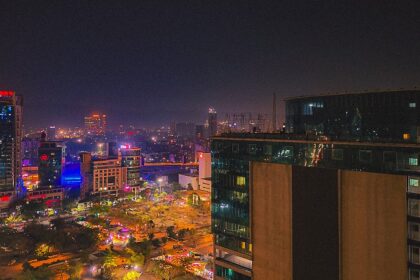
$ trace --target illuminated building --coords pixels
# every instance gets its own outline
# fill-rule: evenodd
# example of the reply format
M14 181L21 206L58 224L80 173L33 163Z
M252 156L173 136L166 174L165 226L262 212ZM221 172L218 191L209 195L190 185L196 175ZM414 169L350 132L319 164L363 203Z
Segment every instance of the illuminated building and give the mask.
M54 126L49 126L47 129L46 133L47 135L47 140L50 141L55 141L56 139L56 127Z
M132 147L129 145L123 145L120 147L121 161L121 165L127 169L127 186L130 190L134 192L139 191L142 185L142 182L140 178L141 154L141 149L139 148Z
M19 190L18 187L21 175L21 170L22 160L21 156L22 122L22 97L17 95L12 91L0 91L0 208L4 208L7 207L9 202L14 199Z
M61 180L62 178L63 148L64 149L60 142L50 141L41 140L39 149L38 150L38 155L39 159L38 163L39 181L39 188L45 188L60 187L62 184Z
M332 139L339 140L387 142L407 142L418 143L420 139L419 113L420 99L420 90L401 90L400 91L368 92L345 94L334 94L286 99L286 130L290 133L312 135L326 135Z
M117 159L101 159L97 160L93 160L92 163L92 190L94 195L99 195L100 197L109 196L118 196L119 193L125 186L127 182L127 167L122 167L121 162Z
M420 146L403 138L404 127L419 126L419 120L409 119L406 125L394 131L390 130L398 120L388 123L389 132L375 134L381 142L368 141L364 136L372 125L371 119L381 120L379 113L386 119L386 112L381 109L375 110L377 103L370 102L370 118L358 126L359 120L366 118L367 107L348 118L355 127L348 127L344 121L334 130L326 130L332 123L325 123L321 135L304 134L227 134L215 137L212 142L212 230L214 234L215 256L215 279L356 279L360 280L393 279L420 279ZM321 120L321 113L315 111L326 107L328 97L319 97L289 99L286 108L294 128L311 128L309 125ZM418 92L402 93L401 97L397 92L393 98L396 107L404 107L413 115L418 113L413 104L418 97ZM350 141L356 131L363 141ZM295 108L307 109L303 118ZM331 111L326 111L324 121L329 120ZM357 96L342 96L343 102ZM380 100L381 94L377 93L374 100ZM332 140L335 136L347 140ZM385 92L384 100L391 98ZM358 99L363 100L366 96L362 94ZM387 127L384 122L378 127ZM310 119L310 113L317 118Z
M84 118L85 132L87 135L96 136L101 136L105 135L107 124L106 115L104 114L96 114L96 113L91 115Z
M217 120L217 113L215 109L213 108L209 108L208 115L208 136L211 137L216 135L217 133L217 129L218 125Z
M211 153L201 152L200 151L198 156L199 168L199 175L198 173L199 181L199 189L203 191L210 192L211 192Z

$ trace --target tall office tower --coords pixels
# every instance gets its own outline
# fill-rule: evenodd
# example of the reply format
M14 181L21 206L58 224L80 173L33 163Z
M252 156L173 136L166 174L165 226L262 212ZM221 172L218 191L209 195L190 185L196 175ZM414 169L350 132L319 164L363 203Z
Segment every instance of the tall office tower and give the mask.
M84 118L85 132L87 135L94 136L101 136L105 135L107 124L106 115L104 114L99 114L95 113L93 114Z
M217 129L218 125L217 120L217 113L215 109L213 108L209 108L208 115L208 136L211 137L215 136L217 133Z
M124 145L120 147L121 159L121 165L127 169L127 184L128 190L135 192L139 191L142 185L142 182L140 178L141 154L141 148L130 147L129 145Z
M215 256L215 279L325 279L329 280L344 279L373 280L386 279L420 279L420 145L411 142L411 137L404 136L420 126L420 119L409 118L420 114L416 106L420 97L420 91L406 92L366 93L288 99L286 104L290 126L305 134L228 134L215 137L212 143L212 229L214 234ZM340 118L342 112L338 110L336 119L332 114L336 108L328 103L332 102L347 108L347 119ZM388 102L394 104L398 110L385 111L381 106L392 107ZM320 133L312 134L298 129L320 129ZM366 135L372 135L372 127L376 132L373 141ZM388 114L394 116L393 121L389 120ZM328 108L322 115L319 110Z
M204 133L205 135L204 131L205 131L204 125L196 125L195 130L195 137L198 141L198 139L203 139L204 137Z
M49 126L47 129L47 133L46 131L47 136L47 140L50 141L55 141L56 139L56 127L54 126Z
M64 148L60 142L50 141L45 141L45 135L41 139L40 146L38 150L38 154L39 160L38 165L39 181L39 188L46 188L61 187L62 183L61 181L62 175L62 167L64 151L63 152Z
M21 142L22 138L22 97L17 95L12 91L0 91L0 209L7 207L10 201L14 199L17 193L19 184L18 184L21 176L22 160Z

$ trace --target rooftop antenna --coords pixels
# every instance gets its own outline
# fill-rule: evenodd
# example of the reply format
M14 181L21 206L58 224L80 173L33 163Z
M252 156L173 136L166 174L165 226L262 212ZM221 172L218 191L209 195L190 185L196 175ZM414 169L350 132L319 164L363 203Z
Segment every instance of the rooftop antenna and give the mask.
M276 94L277 93L273 92L273 104L272 125L273 127L272 126L272 131L274 134L277 130L277 119L276 102Z

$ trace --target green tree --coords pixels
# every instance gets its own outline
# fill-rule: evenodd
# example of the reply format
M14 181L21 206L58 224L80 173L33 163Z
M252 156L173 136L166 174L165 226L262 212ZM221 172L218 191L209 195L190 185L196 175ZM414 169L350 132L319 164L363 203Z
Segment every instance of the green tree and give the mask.
M83 264L79 261L74 261L70 263L69 270L67 271L70 277L69 279L72 280L82 279L83 268Z
M167 226L166 233L167 231L167 236L170 238L176 239L176 236L177 238L174 228L175 230L174 226L169 226L168 228Z
M54 279L55 275L53 271L52 271L46 266L44 265L36 269L27 269L23 270L23 272L18 275L17 279L20 280L47 280Z
M103 264L105 269L110 270L116 267L117 265L117 256L110 250L108 250L106 256L105 254L104 262Z
M130 271L124 275L123 280L135 280L140 279L141 273L140 273L136 271Z

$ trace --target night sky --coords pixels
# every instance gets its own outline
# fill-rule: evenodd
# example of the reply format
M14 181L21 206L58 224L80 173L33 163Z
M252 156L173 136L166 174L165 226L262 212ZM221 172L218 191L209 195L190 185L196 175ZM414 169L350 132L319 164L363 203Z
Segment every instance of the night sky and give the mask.
M143 1L96 1L86 0L32 1L0 0L0 89L14 90L25 97L25 127L40 127L48 125L81 125L84 114L96 111L107 113L111 124L115 126L121 123L148 126L167 124L172 120L203 122L209 105L213 106L220 112L271 112L271 93L276 91L280 97L370 89L409 88L420 85L420 1L208 1L157 0Z

